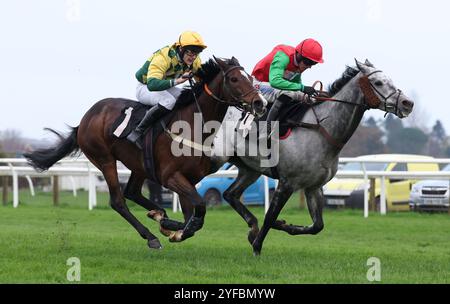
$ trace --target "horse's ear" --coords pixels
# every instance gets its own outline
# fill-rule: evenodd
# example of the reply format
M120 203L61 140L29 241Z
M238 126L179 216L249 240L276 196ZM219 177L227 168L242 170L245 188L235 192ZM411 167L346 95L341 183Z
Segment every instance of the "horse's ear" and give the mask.
M240 66L240 64L238 60L238 59L233 56L232 57L230 61L231 64L238 66Z
M374 68L374 66L367 58L365 61L365 65L369 66L370 67Z
M369 72L369 67L363 63L359 61L355 58L356 65L359 70L364 74L368 74Z
M216 57L213 54L213 57L216 62L222 70L226 70L227 66L225 62L221 59Z

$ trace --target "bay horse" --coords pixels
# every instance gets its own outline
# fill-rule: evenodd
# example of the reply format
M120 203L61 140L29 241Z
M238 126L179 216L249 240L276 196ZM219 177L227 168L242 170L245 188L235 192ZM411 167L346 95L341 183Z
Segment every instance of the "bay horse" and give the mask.
M239 171L238 177L223 194L224 198L239 214L246 222L249 228L248 239L253 248L254 255L259 255L265 238L271 227L293 235L308 234L317 234L323 229L324 225L322 214L324 199L322 187L335 176L337 170L339 154L341 150L351 137L357 128L366 110L371 109L377 109L394 114L400 118L406 117L411 113L414 103L401 91L396 88L391 79L367 60L363 63L356 60L356 68L347 67L341 78L337 79L329 88L329 94L332 98L325 98L308 109L302 120L303 125L316 126L312 128L294 128L287 139L279 141L279 161L276 167L279 176L275 176L273 168L265 168L260 166L261 157L238 156L228 157L221 151L215 151L216 156L213 160L219 164L228 161L236 165ZM280 179L278 185L274 193L261 230L259 230L257 218L241 203L240 198L245 189L258 179L261 174ZM288 224L283 220L277 220L278 215L293 192L304 188L308 209L313 222L310 226L301 226ZM228 124L218 132L225 132L227 136L217 136L217 141L226 138L235 139L235 124ZM237 122L241 119L239 113L230 108L226 118ZM232 140L226 143L222 142L213 145L227 149L235 149L236 145Z
M170 220L162 207L146 198L142 194L142 185L147 176L143 161L143 152L127 140L118 138L110 134L111 125L116 121L128 100L119 98L108 98L97 102L85 114L78 127L74 127L69 135L65 137L50 129L60 137L60 142L53 147L37 150L24 156L36 170L46 170L62 158L80 150L103 174L109 189L111 207L130 223L147 243L149 248L162 249L160 241L129 211L125 199L132 200L149 211L149 216L160 222L161 231L173 241L182 241L192 236L202 227L206 211L205 202L196 190L195 185L205 176L214 172L219 168L212 165L209 157L203 153L199 156L174 156L171 151L172 138L162 133L157 137L154 152L155 174L160 183L165 187L179 194L184 216L184 223ZM239 64L236 58L223 60L215 57L202 65L201 69L195 75L200 81L191 87L184 90L177 100L177 104L172 112L174 116L166 126L170 127L175 121L186 121L191 127L194 123L194 114L197 110L201 111L204 121L222 121L229 105L237 106L258 116L263 114L267 101L253 86L253 79ZM119 183L116 164L119 159L132 172L125 189L122 193ZM203 138L212 134L203 132ZM179 101L187 106L178 107ZM167 230L177 231L171 233Z

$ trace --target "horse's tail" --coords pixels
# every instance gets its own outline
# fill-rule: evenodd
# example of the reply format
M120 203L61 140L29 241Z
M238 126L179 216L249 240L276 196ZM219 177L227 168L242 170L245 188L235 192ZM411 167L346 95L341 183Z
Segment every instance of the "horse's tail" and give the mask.
M46 128L46 130L50 131L57 135L60 139L58 143L50 148L40 149L33 151L34 152L24 154L24 156L28 161L28 163L38 171L44 171L48 169L52 166L58 161L70 154L73 155L79 152L79 147L77 141L77 135L78 127L71 127L72 130L68 136L66 137L62 135L55 130Z

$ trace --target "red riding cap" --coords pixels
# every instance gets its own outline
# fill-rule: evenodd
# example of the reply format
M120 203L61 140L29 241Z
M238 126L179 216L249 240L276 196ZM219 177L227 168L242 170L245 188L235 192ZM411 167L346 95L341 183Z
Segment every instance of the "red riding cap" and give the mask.
M300 55L311 60L315 62L321 63L325 62L324 61L322 57L323 54L322 47L319 42L313 39L309 38L310 39L306 39L299 44L297 45L296 50Z

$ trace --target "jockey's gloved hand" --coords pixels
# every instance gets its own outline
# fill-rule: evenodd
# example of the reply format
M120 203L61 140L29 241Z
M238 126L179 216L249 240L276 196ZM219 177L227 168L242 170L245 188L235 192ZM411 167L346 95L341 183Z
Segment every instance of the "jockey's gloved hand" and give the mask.
M181 76L181 78L186 79L192 78L194 77L194 73L190 72L188 73L186 73Z
M309 86L304 86L303 91L306 94L310 96L318 95L317 94L317 92L313 87Z

